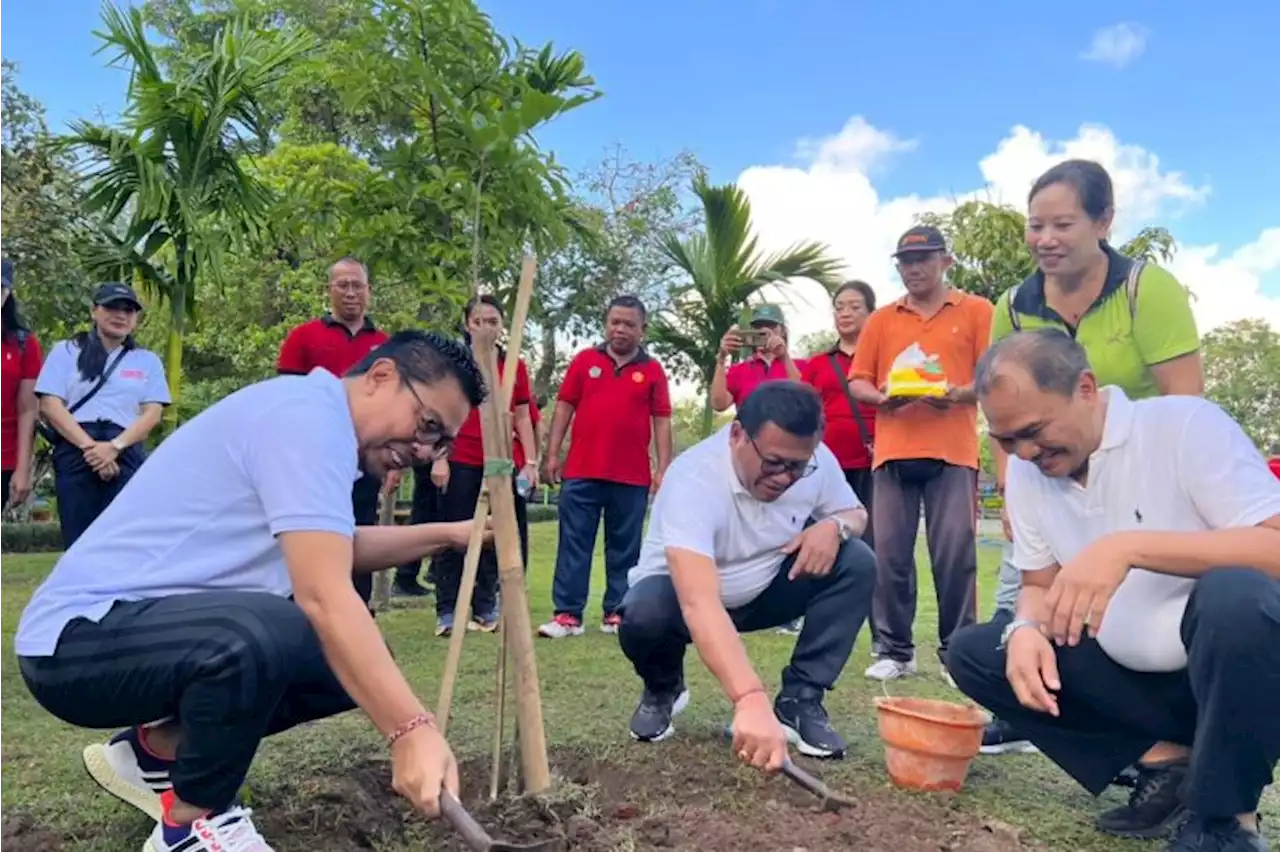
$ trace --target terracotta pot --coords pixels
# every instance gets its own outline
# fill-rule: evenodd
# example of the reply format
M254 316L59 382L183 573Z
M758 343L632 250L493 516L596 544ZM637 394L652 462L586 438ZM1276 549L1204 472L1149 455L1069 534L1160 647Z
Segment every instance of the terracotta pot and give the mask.
M975 706L930 699L902 697L880 697L875 699L878 713L879 733L884 744L886 765L891 781L901 788L925 791L959 791L962 787L971 761L979 749L984 728L990 721L990 715Z

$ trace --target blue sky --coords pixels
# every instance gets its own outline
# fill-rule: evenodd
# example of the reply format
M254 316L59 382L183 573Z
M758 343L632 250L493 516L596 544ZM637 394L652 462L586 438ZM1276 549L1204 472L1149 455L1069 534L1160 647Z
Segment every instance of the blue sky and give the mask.
M824 0L650 0L644 3L591 0L491 0L483 3L502 31L529 43L547 41L581 50L606 97L548 129L541 140L571 166L585 165L617 141L638 157L658 157L689 147L709 166L716 180L733 180L751 165L807 165L796 158L797 139L835 135L855 115L916 147L887 159L872 175L881 199L916 194L930 196L976 190L984 181L978 165L1019 124L1054 140L1072 139L1083 122L1105 125L1119 141L1159 156L1159 172L1180 172L1188 185L1212 187L1207 201L1170 208L1168 224L1182 243L1197 245L1220 244L1224 255L1255 240L1265 228L1280 226L1280 113L1273 84L1280 79L1280 53L1273 42L1280 27L1280 4L1270 0L1209 4L1187 0L1101 2L1082 0L1072 4L916 2L908 8L898 4ZM69 117L117 109L126 79L93 54L97 0L11 0L5 5L3 56L21 63L21 85L44 102L55 126ZM1145 34L1145 49L1125 67L1081 59L1098 29L1131 21ZM1265 270L1260 279L1267 295L1280 296L1276 270Z

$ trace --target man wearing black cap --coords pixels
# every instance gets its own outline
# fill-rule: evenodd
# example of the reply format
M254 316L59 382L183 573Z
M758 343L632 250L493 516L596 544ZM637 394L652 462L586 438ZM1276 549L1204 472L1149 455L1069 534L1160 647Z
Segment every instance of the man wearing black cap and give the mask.
M872 611L881 646L881 658L865 672L870 679L891 680L916 671L912 626L916 605L915 545L922 501L939 610L939 656L943 659L952 634L976 620L976 478L978 466L977 408L972 386L976 366L989 341L994 308L988 300L949 287L944 276L953 263L942 235L935 227L912 227L901 237L894 255L907 295L876 311L866 322L853 363L850 390L857 399L878 407L873 479L876 498L872 507L879 577Z
M114 499L146 458L142 445L161 418L162 409L171 402L163 364L153 352L138 348L132 336L142 305L133 289L122 283L102 284L93 294L93 328L52 347L35 385L42 415L56 433L53 454L57 503L64 546L69 548Z

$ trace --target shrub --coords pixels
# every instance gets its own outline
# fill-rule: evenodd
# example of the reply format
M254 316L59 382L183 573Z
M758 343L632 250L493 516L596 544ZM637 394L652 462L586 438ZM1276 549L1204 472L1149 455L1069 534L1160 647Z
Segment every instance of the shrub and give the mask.
M7 553L24 553L55 552L63 550L60 527L57 523L5 523L0 531L0 551Z
M558 520L558 506L554 504L530 503L527 507L527 516L530 524L554 521Z

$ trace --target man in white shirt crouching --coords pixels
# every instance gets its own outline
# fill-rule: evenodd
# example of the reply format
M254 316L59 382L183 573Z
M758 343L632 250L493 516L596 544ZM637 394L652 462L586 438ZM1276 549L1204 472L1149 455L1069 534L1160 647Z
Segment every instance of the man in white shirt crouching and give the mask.
M621 646L644 683L644 694L631 722L631 736L640 741L661 741L673 732L672 719L688 702L682 666L686 647L691 641L733 705L734 750L744 762L771 772L780 768L789 739L804 755L842 758L846 744L831 727L822 700L843 669L870 609L875 575L875 556L859 537L868 519L830 450L822 442L822 404L812 387L793 381L770 381L759 386L742 404L733 423L679 456L668 470L654 504L638 564L631 570L619 636ZM789 665L783 670L781 691L772 704L738 633L775 628L802 616L805 620Z
M1013 562L1024 578L1016 616L1007 626L975 625L957 635L949 648L948 667L962 692L1011 723L1086 789L1098 795L1122 767L1138 763L1139 785L1129 804L1099 816L1099 829L1132 838L1172 835L1167 852L1263 852L1268 846L1257 834L1256 808L1280 753L1280 489L1259 452L1236 423L1216 405L1198 397L1170 396L1131 401L1116 387L1099 388L1080 345L1059 330L1015 334L992 346L978 367L976 389L992 435L1010 455L1006 489L1014 542Z

